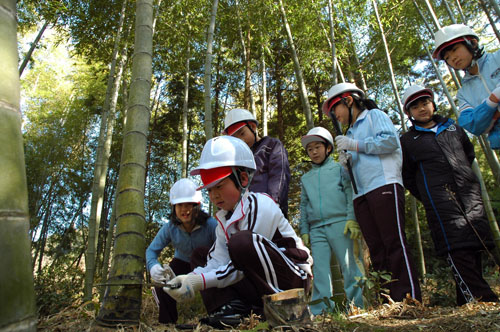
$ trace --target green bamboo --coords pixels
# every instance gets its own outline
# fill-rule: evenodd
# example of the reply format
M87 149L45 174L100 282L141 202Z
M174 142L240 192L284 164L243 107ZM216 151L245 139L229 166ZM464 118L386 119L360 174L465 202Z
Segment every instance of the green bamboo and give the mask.
M146 145L150 114L150 97L152 70L153 5L153 0L137 0L136 12L135 43L127 117L124 133L121 162L117 189L116 206L117 225L112 267L111 268L104 297L96 320L98 324L104 326L139 325L141 302L141 293L144 273L145 233L145 221L144 198L146 159Z
M0 0L0 73L2 80L0 88L0 226L0 331L36 331L37 316L36 311L33 278L31 267L30 242L28 235L29 227L27 184L26 178L20 108L20 87L18 65L17 38L16 0Z

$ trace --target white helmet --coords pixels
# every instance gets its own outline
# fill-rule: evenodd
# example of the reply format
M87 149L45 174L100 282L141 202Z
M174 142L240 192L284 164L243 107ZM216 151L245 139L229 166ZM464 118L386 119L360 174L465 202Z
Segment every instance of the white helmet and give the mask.
M170 204L174 205L182 203L198 203L198 204L202 202L202 195L200 191L197 191L197 186L191 179L183 178L174 183L170 190Z
M225 123L224 130L224 134L231 135L245 125L247 121L255 122L258 126L258 122L253 114L249 111L245 109L241 108L236 108L231 110L226 114L224 122ZM241 125L233 127L229 132L228 128L237 123L241 123Z
M306 148L308 143L317 141L321 142L325 142L325 141L331 145L333 148L333 139L331 133L326 129L322 127L313 127L307 134L307 135L302 136L301 141L303 147Z
M467 41L473 38L479 40L478 36L472 29L467 26L463 24L453 24L448 26L443 27L436 32L434 37L435 39L435 49L433 52L433 58L440 60L442 60L441 52L445 48L453 44L464 41Z
M201 175L204 186L197 189L208 188L212 187L231 174L234 168L243 167L251 170L255 170L256 166L253 154L247 144L243 141L232 136L220 136L211 139L206 143L202 151L200 159L200 163L198 167L191 171L190 175ZM213 170L217 169L216 171L206 172L208 170Z
M343 98L348 96L352 94L353 92L358 94L362 99L366 94L354 84L346 82L344 83L340 83L333 86L329 89L328 93L328 97L326 101L322 104L322 110L325 115L329 116L330 111L331 107Z
M434 95L432 90L423 87L418 85L413 85L406 89L406 90L403 96L403 101L404 109L407 113L409 111L408 106L414 101L421 98L426 97L430 97L434 102Z

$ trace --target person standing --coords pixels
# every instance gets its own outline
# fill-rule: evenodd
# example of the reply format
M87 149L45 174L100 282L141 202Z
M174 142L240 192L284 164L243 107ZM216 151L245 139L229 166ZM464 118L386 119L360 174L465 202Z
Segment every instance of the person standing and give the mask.
M348 153L339 154L339 162L344 165L351 162L358 193L353 195L355 216L369 249L372 265L375 271L389 271L393 280L388 285L391 298L395 301L401 301L408 295L421 302L421 290L406 238L405 229L404 203L405 199L401 173L402 155L399 137L391 120L384 112L378 109L374 101L366 98L363 91L351 83L341 83L330 87L327 100L323 103L322 110L328 116L333 117L348 128L346 134L334 137L338 150L347 150Z
M332 295L330 260L333 252L341 268L348 307L352 304L359 308L364 308L363 301L362 288L355 279L363 277L359 246L361 232L358 224L355 220L352 199L352 189L350 181L342 166L329 157L333 150L333 138L329 131L322 127L315 127L301 138L301 142L312 162L312 168L301 177L300 223L299 227L302 238L305 244L311 244L311 249L314 262L313 269L313 283L312 302L325 298L330 299ZM334 308L335 304L331 302L329 307L324 301L310 306L312 314L318 315L330 308ZM361 264L361 270L357 264Z
M464 130L451 119L435 114L436 107L432 90L414 84L406 90L403 97L404 110L413 125L401 138L403 154L403 179L405 187L424 205L428 224L437 254L445 258L451 269L455 280L457 304L462 305L476 300L498 302L498 299L482 276L481 252L494 248L481 196L480 184L471 167L475 157L474 148Z

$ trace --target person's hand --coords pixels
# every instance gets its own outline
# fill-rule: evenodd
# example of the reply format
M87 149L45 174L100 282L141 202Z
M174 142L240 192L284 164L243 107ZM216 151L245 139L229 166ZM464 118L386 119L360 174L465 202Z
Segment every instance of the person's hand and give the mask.
M491 93L489 98L492 102L497 104L500 103L500 86L497 86Z
M168 280L166 280L165 269L159 264L155 264L150 270L151 280L157 283L164 283Z
M338 150L342 150L357 151L358 149L358 141L356 140L343 135L340 135L335 137L335 141Z
M348 170L348 165L351 164L352 156L351 154L344 151L340 151L339 154L339 162L344 168L344 169Z
M347 233L350 232L350 237L352 240L356 240L360 239L362 235L361 232L359 225L356 221L352 220L347 220L344 230L344 235L347 236Z
M178 276L171 280L166 284L169 286L162 288L165 292L178 302L182 302L190 300L194 298L196 291L202 290L203 284L203 279L201 275L191 274L186 275L182 275Z
M309 234L305 233L307 234L302 234L301 237L304 244L304 245L308 246L310 243Z

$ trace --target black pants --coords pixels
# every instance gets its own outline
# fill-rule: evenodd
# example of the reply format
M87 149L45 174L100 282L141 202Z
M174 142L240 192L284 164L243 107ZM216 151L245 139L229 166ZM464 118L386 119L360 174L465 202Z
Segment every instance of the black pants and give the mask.
M176 301L165 292L164 292L163 288L158 287L154 287L153 294L156 300L159 307L159 322L163 324L176 323L178 318L178 314L176 305ZM172 269L176 275L186 274L192 271L190 263L184 261L176 258L173 258L169 265Z
M452 270L456 285L457 304L460 305L476 300L488 302L498 302L499 300L496 294L491 289L487 282L483 279L482 272L481 253L477 251L467 250L458 250L448 253L447 259L446 259Z
M421 301L421 292L418 279L411 254L407 244L405 232L404 201L404 188L398 184L390 184L378 188L364 195L357 198L353 201L355 214L364 238L369 249L373 269L377 271L389 271L394 281L388 284L391 298L395 301L401 301L405 298L407 293L414 298Z
M242 231L233 235L228 242L228 250L233 263L236 268L244 272L245 277L233 285L223 288L210 288L200 292L202 296L207 312L212 313L226 303L234 299L239 299L251 306L262 307L262 296L293 288L308 288L310 284L310 277L288 258L283 253L274 243L259 235L248 231ZM191 263L197 266L205 266L208 250L197 249L193 253ZM261 260L265 256L268 260Z

